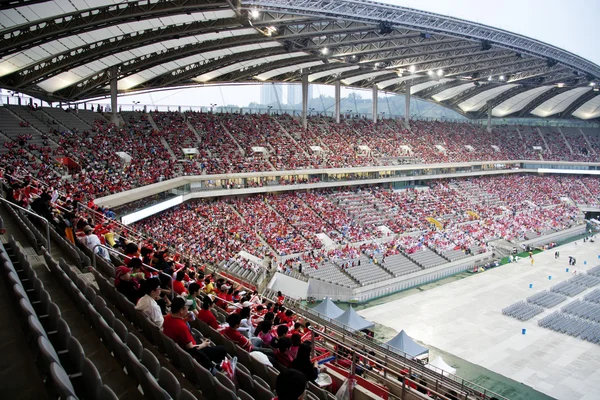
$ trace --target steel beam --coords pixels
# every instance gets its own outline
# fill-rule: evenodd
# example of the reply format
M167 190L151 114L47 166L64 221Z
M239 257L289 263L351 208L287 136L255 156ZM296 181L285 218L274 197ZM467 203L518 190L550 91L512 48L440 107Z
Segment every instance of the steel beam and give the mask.
M378 23L385 20L394 28L409 28L421 31L447 34L451 36L480 40L521 53L552 60L586 74L590 74L596 78L600 78L600 67L574 54L533 39L477 23L408 8L386 4L379 4L367 1L325 0L243 0L242 7L258 7L268 10L276 10L296 13L304 15L315 15L332 18L340 18L362 22Z
M118 24L188 13L206 11L213 11L220 8L229 9L229 5L224 0L159 0L155 2L132 2L122 3L79 11L72 13L53 16L49 18L36 20L30 23L18 25L15 29L0 30L0 57L5 57L18 51L24 50L43 43L50 39L57 39Z

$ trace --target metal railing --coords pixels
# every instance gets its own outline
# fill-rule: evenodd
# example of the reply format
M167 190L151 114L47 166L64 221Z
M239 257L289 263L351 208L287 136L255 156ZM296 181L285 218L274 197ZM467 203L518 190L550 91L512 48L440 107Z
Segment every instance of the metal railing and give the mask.
M36 213L22 207L13 203L12 203L4 198L0 197L0 201L8 205L16 208L27 213L36 217L39 218L45 222L46 226L46 237L47 241L48 251L51 255L50 229L49 220Z
M93 258L93 266L94 270L97 270L97 259L98 253L96 252L96 248L102 248L108 251L119 255L123 257L130 257L114 249L101 244L97 244L92 248ZM174 297L173 282L174 280L173 276L168 274L153 267L147 264L143 263L141 264L146 268L156 272L161 275L165 276L170 279L171 283L170 293L171 301Z

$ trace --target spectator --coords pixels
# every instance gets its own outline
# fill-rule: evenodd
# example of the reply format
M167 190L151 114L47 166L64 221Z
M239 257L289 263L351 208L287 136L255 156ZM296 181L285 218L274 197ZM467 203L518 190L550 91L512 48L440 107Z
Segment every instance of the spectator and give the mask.
M188 307L189 311L193 313L197 317L199 311L197 305L198 298L197 297L199 294L200 290L200 286L197 282L193 282L188 286L188 291L187 300L191 300L192 304Z
M220 326L217 319L214 314L210 310L212 305L212 301L207 295L203 300L202 309L198 311L198 315L197 316L199 320L205 323L214 329L217 330Z
M214 366L214 362L217 366L222 362L226 355L226 349L222 346L210 346L210 339L205 339L199 345L195 341L186 322L189 315L188 307L186 305L186 300L180 297L176 297L172 302L171 307L171 313L164 318L163 330L164 334L173 340L191 355L205 368L211 371Z
M317 362L311 362L311 346L309 342L304 342L299 346L297 355L289 367L299 371L303 373L306 378L309 382L313 382L317 379L319 371L318 364Z
M183 285L183 280L185 276L185 271L181 270L176 273L175 281L174 279L173 284L173 289L175 293L179 296L187 297L187 293L184 283Z
M276 389L278 400L304 400L307 382L305 375L296 369L287 369L280 372L280 373L277 377L275 391Z
M263 321L260 325L260 331L258 325L256 329L257 333L258 331L257 337L259 337L263 342L263 346L269 347L270 346L273 339L273 336L271 332L272 326L272 322L270 321Z
M283 337L278 340L277 349L274 349L275 360L279 363L285 367L290 367L293 360L292 356L290 355L289 350L291 346L291 341L288 337Z
M163 315L160 307L157 302L160 298L161 293L160 282L157 278L152 278L145 280L142 286L145 295L139 299L135 308L135 309L144 313L153 324L162 329L164 321Z
M132 259L128 266L121 266L115 269L115 288L121 293L130 301L135 305L142 295L140 291L140 285L139 281L145 279L145 274L141 271L142 263L140 259Z

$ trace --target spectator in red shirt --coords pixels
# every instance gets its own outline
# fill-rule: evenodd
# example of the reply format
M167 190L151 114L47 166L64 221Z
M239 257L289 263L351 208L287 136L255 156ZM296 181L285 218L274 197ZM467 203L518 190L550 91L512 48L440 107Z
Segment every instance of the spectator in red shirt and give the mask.
M286 337L282 337L284 338L279 339L277 344L277 348L274 350L275 360L285 367L290 367L290 366L294 358L290 355L289 350L292 344L290 339Z
M244 349L249 352L254 351L258 351L268 355L273 355L272 350L259 347L262 345L262 341L259 337L254 337L250 340L237 330L240 326L241 320L241 316L236 313L231 313L227 318L227 322L229 325L222 333L225 337Z
M279 292L278 290L277 297L277 303L281 305L284 302L285 298L280 290Z
M291 335L298 334L302 336L304 333L303 325L301 323L297 322L294 325L294 327L290 332Z
M216 330L219 329L220 326L214 314L209 310L213 303L210 298L206 296L203 301L201 310L199 310L197 318L201 321L207 324Z
M164 318L163 329L163 333L174 341L196 359L206 369L211 370L215 364L219 365L226 356L226 349L222 346L214 346L210 347L210 340L204 340L201 344L197 344L193 337L187 324L187 321L189 313L186 304L186 300L180 297L176 297L172 302L171 307L171 313Z
M184 284L183 285L183 280L185 276L185 271L181 270L177 272L175 280L173 282L173 289L177 295L181 296L185 296L187 295L187 291Z

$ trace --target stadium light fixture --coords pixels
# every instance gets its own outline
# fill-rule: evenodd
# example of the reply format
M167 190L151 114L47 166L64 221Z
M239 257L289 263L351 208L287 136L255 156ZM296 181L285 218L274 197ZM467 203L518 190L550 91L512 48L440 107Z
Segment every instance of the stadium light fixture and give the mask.
M413 65L412 64L409 68L410 73L414 74L416 70L416 67Z
M435 73L434 72L430 70L427 72L429 76L431 76Z
M589 86L593 86L592 87L596 86L596 82L590 82Z
M488 79L488 81L492 81L493 77L492 79L492 76L489 76Z
M566 85L563 83L557 83L557 87L560 88L562 88Z
M260 17L260 11L256 9L254 9L250 11L250 15L252 19L256 19Z
M326 47L324 47L321 51L321 52L323 55L327 55L329 53L329 49Z
M501 75L499 78L500 81L505 81L506 80L505 76Z
M439 77L443 76L444 72L442 69L439 69L437 72L437 76Z

